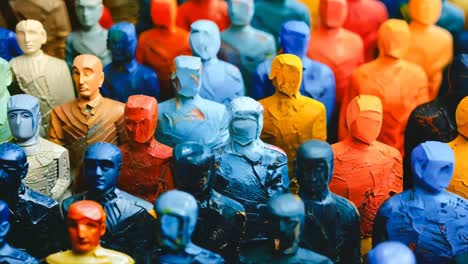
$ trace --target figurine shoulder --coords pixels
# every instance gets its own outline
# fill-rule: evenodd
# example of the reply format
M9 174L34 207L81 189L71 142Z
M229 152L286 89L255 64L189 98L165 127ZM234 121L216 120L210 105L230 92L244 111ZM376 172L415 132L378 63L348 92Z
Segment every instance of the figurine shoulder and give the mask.
M121 102L111 99L104 97L102 97L103 103L102 102L103 109L106 113L108 108L113 110L108 112L110 114L112 113L114 117L118 118L122 116L123 116L125 108L125 104Z
M280 148L276 146L265 143L264 142L264 147L265 155L271 158L272 161L279 164L279 165L285 162L287 162L287 156L285 152Z
M436 26L434 26L434 31L436 32L438 40L439 39L444 42L441 43L448 44L447 42L449 42L452 46L453 38L449 31L442 27Z
M119 189L116 189L116 193L119 198L134 205L138 208L143 209L149 212L149 211L153 210L153 205L145 200L142 199L132 195L126 192Z
M39 137L40 151L43 152L47 152L49 158L55 159L63 156L66 155L68 156L68 150L65 148L59 145L45 139L41 137Z
M412 190L408 190L401 193L395 195L386 200L380 207L377 214L381 216L387 217L391 216L394 212L398 211L398 212L402 211L402 201L404 204L409 195L409 193Z
M240 81L242 78L241 73L238 67L233 64L223 61L219 60L219 61L222 65L224 69L226 74L232 78L233 78L238 81Z
M66 250L68 251L59 252L52 254L46 257L46 263L51 264L65 264L70 263L71 260L72 262L73 256L71 250Z
M401 162L402 159L401 154L397 149L391 146L378 141L374 141L372 144L374 147L387 156L393 157Z
M213 196L223 204L223 211L225 211L232 212L236 214L243 213L245 214L245 210L242 204L232 199L213 190Z
M27 189L24 196L23 197L26 201L30 201L34 202L37 206L40 206L46 208L51 208L55 206L58 206L58 203L53 199L47 196L37 192L31 189L27 188Z
M359 221L359 214L357 209L355 205L350 201L340 196L333 193L331 193L332 196L335 202L336 208L341 212L340 216L341 215L343 222L349 223L357 221Z
M156 149L155 153L154 151L154 155L156 158L163 159L171 159L173 155L173 148L159 142L157 142Z
M103 256L109 258L113 264L134 264L135 262L131 257L121 252L115 251L113 250L100 247L101 248L97 249L95 253L97 258L98 257Z
M8 253L8 255L4 255L0 256L0 263L17 264L38 264L39 262L33 257L25 252L22 251L15 248L10 248L10 250Z

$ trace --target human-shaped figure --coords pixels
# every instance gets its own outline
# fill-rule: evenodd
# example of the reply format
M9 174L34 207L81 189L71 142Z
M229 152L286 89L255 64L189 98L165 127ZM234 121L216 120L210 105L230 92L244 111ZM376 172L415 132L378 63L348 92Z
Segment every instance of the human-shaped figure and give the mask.
M468 2L467 2L463 0L449 0L448 2L452 3L463 11L464 15L464 29L467 30L468 30Z
M391 19L383 23L379 31L379 57L374 61L364 64L355 71L352 76L350 86L343 101L343 105L339 117L339 126L338 135L340 140L344 140L349 133L346 120L346 107L353 98L361 94L373 95L380 98L383 108L383 122L381 132L378 137L379 141L396 148L404 155L404 136L406 124L412 110L417 106L428 101L428 82L427 77L423 70L420 66L402 59L410 42L410 32L405 21L393 19Z
M10 212L8 206L4 201L0 200L0 262L4 263L15 264L39 264L39 262L33 257L27 253L21 250L11 247L6 240L6 238L10 230L10 222L9 224Z
M141 63L153 69L158 74L160 90L160 100L163 101L174 97L174 91L171 85L171 75L174 67L173 60L180 55L191 55L189 40L189 32L176 26L177 5L176 0L150 0L151 17L154 27L144 32L139 36L136 54L136 59Z
M159 195L173 188L173 179L171 169L172 153L173 149L159 142L154 139L154 133L157 125L158 111L158 105L156 100L152 97L141 95L134 95L129 97L125 107L125 114L126 132L130 142L120 146L123 158L120 177L118 179L118 188L138 197L142 198L152 203L156 200Z
M203 81L201 83L200 96L219 103L228 104L233 98L245 95L244 81L238 68L234 65L218 59L216 54L220 51L221 42L219 28L214 22L207 20L198 20L191 25L190 38L190 43L194 56L200 57L203 65L202 70Z
M177 96L174 98L159 104L159 120L156 131L156 139L162 143L172 147L183 142L192 141L204 144L211 148L219 147L227 141L229 137L229 132L228 127L229 119L228 114L224 105L203 98L199 95L201 84L203 79L202 72L202 63L200 58L191 56L179 56L175 58L176 73L172 76Z
M107 46L112 55L112 62L104 68L105 79L101 91L102 95L109 98L125 103L130 95L140 94L159 98L159 83L157 75L152 69L137 62L135 58L135 53L137 45L137 37L134 25L128 22L121 22L114 25L109 29L107 41Z
M260 263L265 264L269 263L274 264L291 264L296 263L300 264L313 263L320 264L333 263L330 259L324 256L307 249L300 247L301 236L305 223L305 207L303 201L297 196L289 193L276 195L270 198L264 210L268 223L269 239L265 241L254 242L252 246L249 245L243 252L240 261L243 264L253 264Z
M0 28L0 58L2 58L7 61L9 61L13 58L23 54L23 53L18 44L15 33L9 30L4 28Z
M68 264L111 263L132 264L136 262L127 255L116 251L101 247L100 239L106 233L106 214L102 206L98 202L88 200L78 201L70 205L66 218L66 224L71 244L72 249L50 255L46 258L46 263L51 264Z
M371 240L373 219L380 205L388 198L394 194L402 191L402 158L397 149L377 141L377 137L381 131L383 120L382 104L378 97L367 95L360 95L352 100L348 105L346 115L347 122L349 129L349 136L342 141L332 145L334 153L334 173L329 186L333 192L348 199L355 204L361 215L361 236L362 240L361 249L364 254L371 249Z
M317 29L319 27L320 23L320 19L319 8L320 0L298 0L302 3L307 6L308 9L310 14L310 25L311 31L313 31Z
M239 97L232 100L229 106L231 117L229 128L231 139L227 144L216 150L217 162L217 177L214 188L219 192L237 201L243 205L246 211L247 217L246 239L252 239L257 238L262 239L266 237L266 232L262 216L259 211L258 205L267 203L269 198L278 193L288 192L289 184L288 170L286 154L280 149L274 146L264 143L260 138L263 126L263 108L261 104L249 97Z
M27 174L28 170L28 164L27 157L22 148L15 144L7 142L0 144L0 199L4 201L8 204L10 212L10 230L7 236L7 240L11 246L22 249L38 259L41 259L49 254L56 252L62 249L64 240L64 229L62 229L62 222L58 203L50 198L34 191L25 185L24 178Z
M392 241L387 241L379 244L373 249L368 253L367 258L369 264L416 264L416 259L413 253L409 247L400 242Z
M63 60L52 57L43 53L41 47L47 40L47 34L41 23L35 20L23 20L17 24L16 28L17 40L24 54L12 59L10 63L14 78L15 86L19 87L19 92L29 94L38 98L41 104L42 125L40 134L44 136L48 129L50 118L50 113L54 107L74 99L75 95L72 81L69 70L66 64Z
M107 47L108 31L99 24L99 20L102 14L103 6L102 0L76 0L75 3L76 13L80 26L80 30L71 32L66 39L66 50L65 59L70 69L72 69L75 57L82 54L88 54L97 56L101 61L104 67L112 61L111 54Z
M454 168L454 155L448 144L432 141L428 141L417 146L411 154L411 160L414 178L414 189L407 190L388 199L380 208L375 219L373 237L373 244L375 245L385 240L401 242L411 248L415 254L418 263L436 264L445 263L466 263L468 252L467 240L468 234L468 200L445 190L452 179Z
M120 150L115 146L109 143L99 142L92 145L86 150L84 160L84 175L87 191L72 196L64 200L61 206L63 215L67 215L71 205L75 202L83 200L92 200L97 202L104 207L106 218L106 233L101 237L101 242L104 247L116 250L130 255L139 263L150 257L150 253L149 249L153 246L156 240L156 234L148 231L154 229L155 222L153 217L148 212L153 209L151 203L131 195L116 188L117 180L122 162L122 156Z
M100 61L96 56L85 54L76 57L73 64L73 78L78 98L74 100L58 106L54 108L51 114L51 121L47 139L68 149L70 157L71 174L74 181L74 191L78 192L84 189L84 184L78 175L78 172L83 160L83 154L88 145L101 141L120 145L126 141L124 130L124 104L101 96L99 89L104 80L104 75L102 65Z
M71 184L70 174L69 157L68 150L61 146L51 142L39 136L39 131L41 119L39 100L33 96L25 94L11 96L8 101L7 108L8 120L12 135L14 138L12 142L22 147L27 156L29 167L28 172L24 180L27 186L35 191L39 192L59 201Z
M114 21L118 23L125 21L135 24L137 21L139 6L139 2L135 0L133 1L109 0L103 0L103 4L108 8Z
M310 140L302 144L297 151L297 157L295 161L295 175L299 184L299 194L305 204L305 223L301 243L303 247L324 255L332 259L334 263L361 263L360 240L360 230L359 215L355 206L349 201L340 196L330 192L328 185L333 174L333 151L331 147L328 143L318 140Z
M233 0L228 2L228 9L231 25L225 30L221 32L221 37L222 43L219 58L233 64L239 68L242 74L246 87L247 94L250 94L250 88L252 77L256 70L258 64L276 55L276 46L274 37L270 34L266 32L258 30L251 26L252 18L254 14L254 0Z
M160 196L155 203L154 208L158 218L160 241L162 241L162 251L157 258L157 263L183 263L192 264L200 263L213 264L224 263L224 259L219 255L196 245L191 241L192 234L197 226L198 208L197 202L193 196L185 192L177 190L173 190L165 193Z
M226 1L220 0L188 0L180 5L178 8L177 17L177 25L181 28L187 30L191 30L191 24L199 20L209 20L214 22L218 27L220 31L224 30L229 27L230 23L228 12L228 5Z
M324 64L309 59L306 55L310 37L310 30L306 23L302 21L291 20L283 24L280 33L280 40L282 52L296 55L302 60L302 80L300 84L300 93L305 96L315 99L321 102L325 105L327 114L327 122L331 121L331 117L334 109L335 99L335 81L333 73L329 67ZM268 59L260 64L257 69L253 79L252 90L251 94L254 99L260 100L275 93L275 88L269 76L273 59Z
M300 58L292 54L282 54L275 57L271 65L271 69L269 77L276 89L276 94L259 101L262 105L264 109L263 121L264 123L261 138L264 142L277 146L286 152L288 159L288 170L291 179L293 176L293 162L296 156L296 152L300 145L307 140L314 139L327 140L326 108L321 102L300 94L300 89L302 78L303 66Z
M7 103L10 97L10 94L8 90L8 86L12 83L12 74L9 63L5 59L0 58L0 143L8 141L12 138L9 126L7 115Z
M436 24L438 26L442 27L448 31L456 38L457 35L463 32L465 23L465 17L464 12L461 8L447 0L442 0L442 9L441 14Z
M174 177L175 187L179 190L187 192L193 195L197 201L199 209L198 219L196 228L192 237L195 244L221 255L228 263L235 263L238 261L240 252L240 243L245 234L246 218L244 207L240 203L213 190L213 186L216 180L215 163L215 157L211 150L207 147L197 143L188 142L177 145L174 150L174 166L175 170Z

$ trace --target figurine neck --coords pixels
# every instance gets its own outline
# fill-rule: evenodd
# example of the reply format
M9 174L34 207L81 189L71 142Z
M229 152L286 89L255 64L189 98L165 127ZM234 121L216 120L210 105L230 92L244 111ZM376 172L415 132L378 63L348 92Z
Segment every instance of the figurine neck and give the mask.
M130 72L135 68L136 68L137 64L138 64L135 58L134 57L127 60L118 61L114 60L112 62L113 67L117 70L119 71L123 71L126 70Z
M434 25L430 24L428 24L422 23L416 20L412 20L410 24L409 25L410 29L419 31L423 31L427 30Z
M24 151L27 156L33 155L38 152L39 148L39 137L38 132L37 130L36 135L25 141L20 142L15 139L15 143L23 148Z
M23 55L22 56L30 58L37 58L43 55L45 53L40 49L38 49L38 50L32 53L23 53Z
M101 249L100 243L99 242L98 246L97 246L93 249L89 251L85 252L79 252L75 250L72 249L73 254L79 256L95 256L95 252L100 249Z
M303 200L308 200L316 202L321 202L323 203L328 201L331 197L331 193L328 187L326 189L320 192L298 191Z
M203 65L207 66L212 64L216 64L219 61L217 57L216 56L215 54L214 56L208 59L204 59L200 57Z
M250 24L242 25L237 25L231 24L228 30L231 32L238 33L244 33L242 32L250 30L251 27Z
M232 148L235 153L238 153L248 158L250 161L255 162L259 161L261 157L263 151L261 149L261 141L258 139L246 145L242 145L233 140L232 141Z
M103 192L97 191L97 190L88 192L91 199L101 203L104 203L113 200L116 196L115 192L116 188L117 187L113 187Z
M198 94L194 95L193 97L189 97L179 94L175 97L176 103L177 104L186 104L198 99L199 98L200 98Z
M83 31L86 33L92 34L93 33L97 33L103 30L103 28L101 27L99 23L96 24L92 26L88 27L86 27L82 26Z
M342 27L330 27L324 24L320 24L322 25L317 29L317 33L321 34L319 35L324 35L329 37L337 35L340 32L341 28Z
M413 186L414 193L419 194L432 196L436 196L441 193L444 191L442 190L438 191L438 190L431 189L423 185L425 184L421 182L421 180L416 177L414 179L414 188Z
M344 141L353 148L356 149L365 150L369 148L372 144L373 143L367 143L359 139L358 138L351 135L344 140Z
M388 54L386 54L382 52L380 56L375 60L383 64L391 64L398 63L401 59L402 58L398 57Z
M130 147L131 146L133 151L138 152L138 150L146 149L148 148L152 148L156 146L157 142L154 137L155 136L151 136L151 138L147 141L143 143L137 142L133 140L130 140L129 143Z
M276 96L281 100L293 100L298 98L300 94L299 89L296 93L289 95L280 91L277 88L276 92Z

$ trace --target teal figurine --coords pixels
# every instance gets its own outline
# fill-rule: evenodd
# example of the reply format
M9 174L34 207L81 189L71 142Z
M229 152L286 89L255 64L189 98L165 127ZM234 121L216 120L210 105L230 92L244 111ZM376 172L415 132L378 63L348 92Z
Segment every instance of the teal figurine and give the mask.
M18 44L16 38L16 34L13 32L9 30L4 28L0 28L0 58L2 58L7 61L9 61L13 58L23 54L23 53Z
M8 62L4 59L0 57L0 143L3 142L8 141L12 139L12 137L9 126L7 114L7 107L8 99L10 98L10 94L8 90L8 86L12 83L12 74L10 66Z

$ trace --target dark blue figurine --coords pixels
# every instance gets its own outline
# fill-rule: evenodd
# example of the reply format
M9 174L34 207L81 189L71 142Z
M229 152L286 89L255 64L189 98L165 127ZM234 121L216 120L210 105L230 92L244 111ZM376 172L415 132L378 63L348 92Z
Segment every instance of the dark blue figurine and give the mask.
M13 32L9 30L4 28L0 28L0 57L8 61L9 61L13 58L23 54L23 53L18 44L16 38L16 34Z
M462 260L466 261L454 263L467 263L468 259L468 201L462 197L445 190L449 184L454 172L454 154L450 147L444 143L433 141L428 141L417 146L411 153L411 159L414 181L414 187L390 198L381 206L375 219L373 230L373 246L385 240L401 242L413 249L418 263L431 264L446 264Z
M153 70L137 62L135 58L135 52L137 45L137 37L134 25L128 22L121 22L114 25L109 29L107 41L107 47L111 52L113 61L104 68L105 80L101 88L101 94L106 97L125 103L127 102L129 96L140 94L154 97L159 100L159 83L157 75Z
M152 21L151 16L150 8L151 0L138 0L139 2L139 8L138 21L136 25L136 31L138 35L147 30L151 29L154 25Z
M369 264L416 264L416 260L414 255L412 251L405 245L399 242L391 241L387 241L379 244L368 253L367 258Z
M158 258L157 263L164 264L219 264L224 263L224 259L219 255L198 246L191 242L191 237L197 224L198 210L197 202L193 196L185 192L176 190L172 190L161 195L155 202L154 209L158 217L160 240L163 249Z
M327 113L327 122L329 123L334 110L335 100L335 78L331 69L324 64L309 59L306 55L309 43L310 35L310 30L306 23L302 21L292 20L282 24L280 35L280 42L283 53L288 53L293 54L301 58L303 66L303 76L300 91L301 94L317 100L321 102L325 105ZM275 88L269 78L273 58L263 62L258 66L253 78L251 95L254 99L259 100L274 94Z
M355 206L349 200L330 192L328 185L333 174L333 151L331 147L328 143L318 140L310 140L302 144L297 151L297 157L295 163L295 175L299 184L299 194L305 204L306 215L305 220L305 226L302 238L301 245L304 247L326 256L333 260L335 264L361 264L361 259L360 242L361 244L359 214Z

